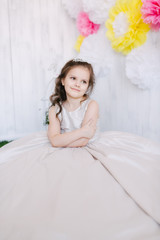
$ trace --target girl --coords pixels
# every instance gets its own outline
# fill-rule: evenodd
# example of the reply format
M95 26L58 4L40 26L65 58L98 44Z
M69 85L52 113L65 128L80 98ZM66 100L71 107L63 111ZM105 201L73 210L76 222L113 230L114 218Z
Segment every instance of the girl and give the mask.
M39 132L10 143L0 149L0 240L39 240L43 239L50 240L107 240L126 240L130 239L137 240L141 239L156 240L160 239L160 200L160 144L130 133L111 131L99 133L98 128L98 106L97 102L89 98L94 85L94 76L92 66L88 63L77 59L67 62L56 80L55 91L50 98L52 105L49 111L49 123L48 132Z
M95 133L98 116L98 106L97 102L93 100L89 101L87 100L93 88L94 82L94 75L92 67L90 64L81 60L72 60L66 63L56 81L55 92L50 98L52 105L49 112L49 118L48 137L53 147L80 147L85 146L94 135ZM78 116L78 121L75 117L75 112ZM69 128L64 125L69 123ZM60 124L60 119L64 119Z

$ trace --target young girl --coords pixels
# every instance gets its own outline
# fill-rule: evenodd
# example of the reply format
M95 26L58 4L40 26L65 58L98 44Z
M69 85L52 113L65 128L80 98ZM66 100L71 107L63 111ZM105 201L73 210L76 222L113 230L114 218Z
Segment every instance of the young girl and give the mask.
M60 74L56 80L55 92L50 98L52 105L49 112L49 118L48 137L53 147L80 147L85 146L94 135L95 133L98 116L98 105L96 101L92 100L87 100L93 88L94 82L94 75L92 67L90 64L81 60L71 60L64 66Z
M49 111L49 123L48 132L39 132L9 143L0 149L0 240L7 240L89 240L126 240L130 239L135 240L156 240L160 239L160 200L160 144L130 133L111 131L100 133L98 129L98 122L99 114L97 102L89 98L94 85L94 76L92 66L88 63L78 59L74 59L66 63L56 80L55 91L50 98L52 105Z

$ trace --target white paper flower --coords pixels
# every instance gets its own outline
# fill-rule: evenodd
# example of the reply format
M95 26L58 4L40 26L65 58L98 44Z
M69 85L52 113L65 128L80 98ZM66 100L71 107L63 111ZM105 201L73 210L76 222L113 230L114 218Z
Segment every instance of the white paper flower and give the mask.
M84 11L88 13L90 20L97 24L101 24L105 22L105 21L108 17L109 9L115 4L116 0L82 0L83 4L83 7Z
M62 0L62 4L68 13L72 18L76 19L79 13L79 12L83 11L83 9L82 0L73 0L75 1L71 0Z
M142 89L147 89L151 88L160 84L160 44L158 39L160 38L160 34L150 31L148 34L147 42L143 45L140 47L134 49L127 55L126 60L125 66L126 68L126 74L130 81L137 86Z
M111 67L113 63L113 52L109 42L107 38L106 40L105 33L105 28L106 27L102 26L101 27L97 33L89 36L86 38L84 40L81 46L80 52L77 57L89 62L90 63L92 64L96 77L100 77L100 78L108 75L110 72Z
M129 24L127 16L124 12L120 12L115 18L115 21L113 23L113 30L114 28L115 37L118 37L123 35L128 32Z

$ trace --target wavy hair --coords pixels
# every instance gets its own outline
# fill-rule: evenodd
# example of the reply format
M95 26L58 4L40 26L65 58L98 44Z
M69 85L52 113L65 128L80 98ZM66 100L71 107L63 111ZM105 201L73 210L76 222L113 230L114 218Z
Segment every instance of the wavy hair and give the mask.
M56 117L61 113L62 109L62 103L67 100L65 89L63 85L62 84L62 79L64 79L67 75L70 70L75 67L80 66L84 67L88 69L90 73L89 85L88 88L87 93L84 94L84 99L83 101L87 99L91 93L93 89L95 82L95 78L93 70L92 65L87 62L83 61L80 59L72 59L65 64L61 71L61 72L55 81L55 86L54 93L50 96L51 106L55 106L56 104L59 106L59 110L56 114Z

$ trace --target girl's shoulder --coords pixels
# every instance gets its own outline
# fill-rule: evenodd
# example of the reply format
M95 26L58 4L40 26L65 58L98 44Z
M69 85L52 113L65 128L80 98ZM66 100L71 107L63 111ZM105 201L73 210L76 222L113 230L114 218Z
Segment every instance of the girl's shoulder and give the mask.
M97 101L93 99L89 98L91 99L88 99L87 105L90 106L94 107L98 107L99 105Z
M89 99L90 101L88 102L94 104L92 103L97 104L99 103L97 101L93 99Z
M91 98L88 98L82 102L83 104L83 102L88 104L92 102L94 102L98 104L97 101Z
M56 115L58 112L60 108L59 108L58 104L54 105L49 108L49 116L51 114L52 115Z
M88 99L86 100L85 109L85 113L87 111L88 112L97 111L98 113L99 109L99 106L97 101L93 99Z
M55 106L51 106L49 109L49 113L48 116L49 114L49 119L58 119L60 122L62 118L61 113L61 111L58 115L58 116L55 115L59 112L60 108L57 103Z
M53 106L53 104L49 109L49 113L53 113L51 114L56 113L57 109L57 105Z

